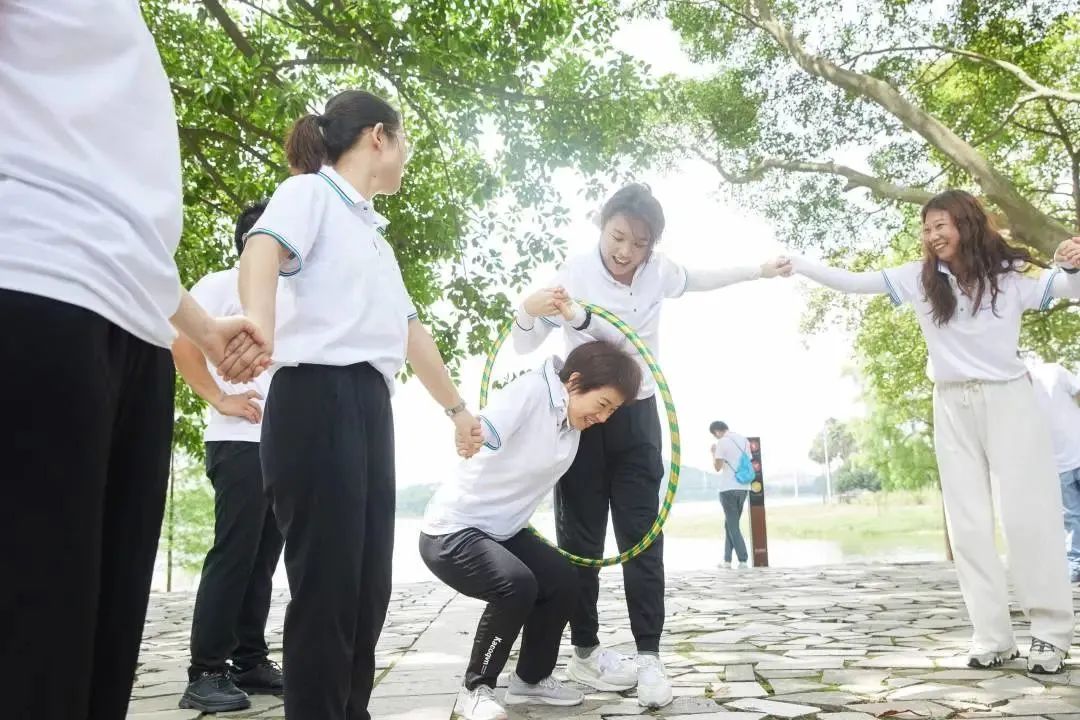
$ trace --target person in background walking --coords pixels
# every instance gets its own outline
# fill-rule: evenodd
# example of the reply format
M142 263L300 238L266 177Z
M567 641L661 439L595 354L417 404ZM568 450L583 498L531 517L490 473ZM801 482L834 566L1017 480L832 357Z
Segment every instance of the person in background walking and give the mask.
M731 567L733 552L738 561L737 567L741 569L749 567L747 547L740 526L743 509L749 494L747 486L739 483L735 476L735 469L738 465L742 454L749 452L748 439L730 430L727 424L721 421L714 421L708 428L717 441L712 447L714 470L721 475L719 497L725 520L725 536L724 559L719 567L726 568Z
M1055 459L1061 483L1067 555L1072 583L1080 582L1080 406L1076 403L1080 397L1080 378L1057 363L1046 363L1032 360L1026 363L1036 391L1036 398L1049 424Z

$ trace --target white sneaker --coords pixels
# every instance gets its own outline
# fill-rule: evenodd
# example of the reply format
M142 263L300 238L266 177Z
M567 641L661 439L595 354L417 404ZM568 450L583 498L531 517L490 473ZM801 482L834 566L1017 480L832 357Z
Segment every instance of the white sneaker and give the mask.
M1032 673L1045 674L1058 674L1064 669L1064 661L1068 656L1067 652L1057 648L1039 639L1033 638L1031 644L1027 663L1028 671Z
M505 710L497 701L492 688L482 684L471 691L463 687L459 693L458 704L459 712L464 720L508 720L508 716Z
M545 678L534 684L529 684L522 680L515 673L511 676L505 696L506 705L515 705L529 703L544 704L558 706L573 706L583 704L584 694L578 690L567 687L552 676Z
M750 567L749 566L748 562L739 562L737 566L737 568L741 570L743 569L747 569Z
M622 654L608 649L595 649L587 658L580 658L575 650L572 655L566 671L569 679L601 691L613 691L617 692L632 689L638 683L638 672L633 659Z
M638 671L637 678L637 696L639 705L648 708L658 708L663 707L671 703L673 699L672 685L666 675L663 664L657 656L639 654L636 659Z
M1020 656L1019 650L1015 646L1007 650L1001 651L987 651L976 648L969 652L968 661L968 666L972 668L985 669L995 668Z

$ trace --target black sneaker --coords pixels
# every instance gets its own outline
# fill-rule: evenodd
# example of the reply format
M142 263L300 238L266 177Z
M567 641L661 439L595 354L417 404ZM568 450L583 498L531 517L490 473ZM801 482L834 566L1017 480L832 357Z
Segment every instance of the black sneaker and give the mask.
M225 670L203 672L199 677L189 683L179 703L180 709L194 709L204 712L214 713L247 709L252 705L247 694L236 686Z
M283 674L278 664L268 659L266 659L251 668L243 668L234 666L231 672L231 676L237 687L251 695L259 694L283 695Z

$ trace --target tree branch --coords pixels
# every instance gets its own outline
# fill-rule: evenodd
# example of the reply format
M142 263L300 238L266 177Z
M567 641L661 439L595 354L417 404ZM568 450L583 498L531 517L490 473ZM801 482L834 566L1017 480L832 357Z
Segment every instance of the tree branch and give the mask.
M1047 98L1069 103L1080 103L1080 94L1049 87L1037 81L1027 72L1013 63L972 51L940 45L920 45L916 46L899 46L862 52L848 59L845 64L850 66L858 59L874 55L909 52L937 51L954 55L994 66L1011 74L1037 97Z
M187 136L197 141L200 138L212 138L233 144L275 170L280 169L280 164L274 161L270 156L246 142L241 138L222 132L205 128L196 128L178 127L181 136Z
M239 51L247 58L255 57L257 53L238 26L218 0L201 0L202 4L222 28Z
M776 19L769 0L753 0L761 28L778 43L804 71L856 96L870 101L898 119L910 130L920 136L972 177L981 188L984 195L1004 211L1015 238L1032 246L1050 255L1062 239L1072 234L1070 229L1036 207L976 149L934 116L905 97L892 85L875 77L841 67L831 60L808 51L790 29Z
M181 137L197 160L207 174L224 194L232 201L237 209L245 207L244 201L235 194L228 186L220 175L202 152L198 142L189 137Z

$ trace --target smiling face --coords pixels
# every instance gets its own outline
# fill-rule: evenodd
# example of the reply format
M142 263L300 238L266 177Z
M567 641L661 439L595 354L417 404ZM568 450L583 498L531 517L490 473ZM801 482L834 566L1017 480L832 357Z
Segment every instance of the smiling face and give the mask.
M570 380L566 385L569 397L567 412L568 421L573 428L580 431L586 430L594 425L606 422L618 408L622 406L626 399L612 386L604 386L580 393L576 388L576 379L572 376Z
M622 213L618 213L609 218L603 226L600 245L604 264L608 271L619 281L629 283L638 267L647 259L653 242L648 225L641 219Z
M948 211L937 209L929 209L925 214L922 230L922 241L926 252L935 258L947 264L956 260L960 252L960 233L951 215Z

